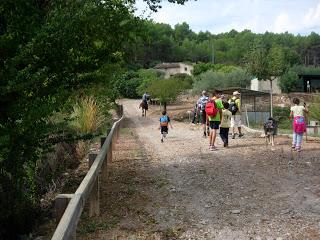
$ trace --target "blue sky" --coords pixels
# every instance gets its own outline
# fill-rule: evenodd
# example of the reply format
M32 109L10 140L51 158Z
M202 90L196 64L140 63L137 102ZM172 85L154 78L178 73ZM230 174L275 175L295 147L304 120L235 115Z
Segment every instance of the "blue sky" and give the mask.
M156 14L147 9L147 5L141 0L138 0L136 6L138 9L136 14L139 15L143 14L144 17L150 16L155 22L167 23L173 26L178 23L187 22L192 30L196 32L209 30L212 33L216 33L227 32L233 29L240 31L248 29L256 33L263 33L267 31L279 33L288 31L295 34L307 35L313 31L320 34L320 0L200 0L196 1L190 0L184 5L171 4L164 1L161 8Z

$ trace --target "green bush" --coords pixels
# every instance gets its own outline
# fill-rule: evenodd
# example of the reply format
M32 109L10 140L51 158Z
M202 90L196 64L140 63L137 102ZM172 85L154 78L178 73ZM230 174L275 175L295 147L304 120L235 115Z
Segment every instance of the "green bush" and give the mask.
M286 93L288 93L294 90L295 89L297 84L299 80L299 77L297 73L291 70L290 70L285 73L285 74L280 77L279 85L282 91Z
M231 87L242 87L244 88L250 84L251 77L244 70L238 69L228 73L208 71L199 75L199 76L195 78L195 81L193 85L193 92L197 93L203 91L201 90L206 90L221 89Z
M320 94L318 94L320 93L316 94L313 98L312 102L309 107L309 112L308 114L309 120L315 120L320 121Z
M142 79L140 79L138 73L136 72L131 71L127 72L116 81L114 87L119 94L120 94L120 96L127 98L138 98L140 97L137 91L137 89L140 85L142 83Z
M187 81L179 80L178 80L173 77L169 79L155 80L151 82L147 90L151 95L151 96L155 98L159 98L161 102L166 104L167 102L175 100L179 93L184 90L189 88L188 87L190 86Z
M290 108L288 107L279 107L275 106L273 109L273 115L276 120L278 123L278 127L281 129L290 129L292 124L292 122L289 117L290 113Z

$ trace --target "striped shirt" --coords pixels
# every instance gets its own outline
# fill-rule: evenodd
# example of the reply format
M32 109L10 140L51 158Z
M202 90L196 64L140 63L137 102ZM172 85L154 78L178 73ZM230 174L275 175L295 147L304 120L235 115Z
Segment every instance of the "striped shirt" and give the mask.
M198 105L201 110L205 110L205 106L208 101L209 101L209 97L207 96L203 96L201 97L200 97L198 101Z

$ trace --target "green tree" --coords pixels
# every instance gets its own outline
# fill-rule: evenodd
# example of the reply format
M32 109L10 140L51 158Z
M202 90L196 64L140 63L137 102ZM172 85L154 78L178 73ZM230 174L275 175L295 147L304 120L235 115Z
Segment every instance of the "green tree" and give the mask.
M152 96L152 97L159 98L160 102L164 104L164 110L166 110L167 103L176 99L176 98L180 92L186 89L190 86L187 82L182 80L178 80L173 77L173 78L168 79L156 80L151 82L147 90Z
M280 77L279 85L282 91L286 93L288 93L295 89L296 86L299 79L299 77L296 72L292 71L293 70L288 70L287 72Z
M272 92L273 86L273 82L276 77L281 77L284 72L286 71L287 65L285 61L285 57L284 52L280 46L273 46L269 49L261 44L257 44L251 51L247 56L246 60L247 65L247 69L249 73L258 78L258 80L269 80L270 84L270 98L271 102L270 111L272 117L273 115L273 90Z

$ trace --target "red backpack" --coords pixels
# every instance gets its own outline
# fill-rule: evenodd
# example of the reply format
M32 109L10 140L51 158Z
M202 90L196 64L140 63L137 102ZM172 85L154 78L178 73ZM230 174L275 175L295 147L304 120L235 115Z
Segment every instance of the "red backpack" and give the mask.
M205 107L205 111L207 115L211 117L215 117L217 115L218 111L217 106L216 108L216 104L214 100L210 100L212 101L207 102Z

